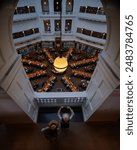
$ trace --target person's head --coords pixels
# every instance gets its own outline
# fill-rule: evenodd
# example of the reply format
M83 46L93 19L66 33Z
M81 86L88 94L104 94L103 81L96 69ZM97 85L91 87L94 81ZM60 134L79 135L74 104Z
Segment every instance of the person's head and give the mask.
M57 128L58 127L54 124L51 124L50 129L52 130L56 130Z
M57 129L59 125L57 121L55 120L53 120L49 122L48 127L52 130L56 130Z
M68 113L64 113L62 116L63 120L66 122L68 122L70 118L69 119L69 114Z

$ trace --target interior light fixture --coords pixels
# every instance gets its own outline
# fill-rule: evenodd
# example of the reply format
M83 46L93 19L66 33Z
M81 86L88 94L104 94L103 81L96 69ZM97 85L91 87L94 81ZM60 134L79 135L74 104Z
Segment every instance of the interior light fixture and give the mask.
M67 67L68 67L68 63L67 58L63 57L59 57L61 56L57 57L56 58L54 61L53 66L54 64L54 69L58 72L62 73L62 72L66 71Z

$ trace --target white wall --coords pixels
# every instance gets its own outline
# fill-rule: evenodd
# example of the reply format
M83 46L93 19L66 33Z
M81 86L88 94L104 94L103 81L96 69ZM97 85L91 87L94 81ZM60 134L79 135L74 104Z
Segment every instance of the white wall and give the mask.
M101 7L102 5L101 1L99 0L77 0L80 4L82 6L88 6L97 7Z
M38 20L38 19L34 20L28 20L19 22L15 22L13 25L13 32L12 30L13 33L16 32L22 31L33 28L38 28L39 27Z
M17 4L17 7L30 6L34 6L35 2L35 0L19 0Z
M34 121L35 121L38 109L33 102L34 95L33 90L28 79L27 77L26 79L26 75L22 65L20 57L18 56L13 43L12 34L12 21L11 14L13 14L15 5L15 1L8 1L7 4L4 0L2 7L4 8L0 9L0 17L4 19L2 20L4 21L0 22L1 29L0 32L0 61L1 59L0 68L0 85L11 97L24 112Z
M83 112L85 112L86 110L86 106L89 105L93 106L87 111L90 112L91 113L85 114L84 119L87 120L103 103L106 99L115 89L120 83L120 61L119 63L120 57L120 35L119 37L120 31L119 27L120 21L119 11L117 8L113 3L109 2L109 6L108 4L105 9L110 11L105 11L108 13L107 16L107 24L108 28L107 31L108 35L106 43L104 50L101 54L96 68L93 74L90 82L87 89L87 96L88 100L87 104L88 105L83 105Z
M75 23L77 27L84 28L89 30L93 30L99 32L106 32L107 31L107 27L106 23L97 22L93 21L83 20L85 19L81 20L83 19L78 19L78 22Z

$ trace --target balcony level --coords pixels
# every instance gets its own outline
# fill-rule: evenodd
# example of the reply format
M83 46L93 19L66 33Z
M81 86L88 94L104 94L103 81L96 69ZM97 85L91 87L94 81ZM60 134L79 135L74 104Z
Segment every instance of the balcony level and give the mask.
M106 41L105 39L96 38L96 37L89 36L79 33L75 33L75 35L76 37L87 41L87 40L93 42L94 43L98 43L100 45L104 45Z
M40 18L46 18L44 17L49 18L60 18L60 12L42 12L38 14ZM62 11L62 18L67 18L65 17L70 18L76 18L76 14L72 13L63 13Z
M106 16L105 15L93 14L83 13L79 13L78 16L79 19L89 20L93 21L102 22L106 22Z
M15 44L19 43L23 43L34 39L34 40L39 39L41 39L41 34L40 33L36 33L28 36L21 37L16 39L14 39L14 41Z
M38 17L36 13L34 12L35 13L22 14L20 14L14 15L13 22L17 22L21 21L32 20L37 19L37 17Z

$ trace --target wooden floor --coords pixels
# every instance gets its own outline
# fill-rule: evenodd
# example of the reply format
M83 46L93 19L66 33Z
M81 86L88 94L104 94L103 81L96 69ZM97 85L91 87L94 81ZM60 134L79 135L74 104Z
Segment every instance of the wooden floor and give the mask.
M24 124L16 125L9 125L5 127L4 126L1 133L1 129L0 131L0 150L119 150L120 145L120 141L119 134L120 136L119 129L119 124L106 124L100 123L96 124L90 123L87 124L83 123L71 123L70 129L68 130L63 131L61 130L59 131L58 140L55 142L50 143L44 136L41 132L40 129L45 126L44 124L40 125L31 125L33 124L27 125L22 125Z

